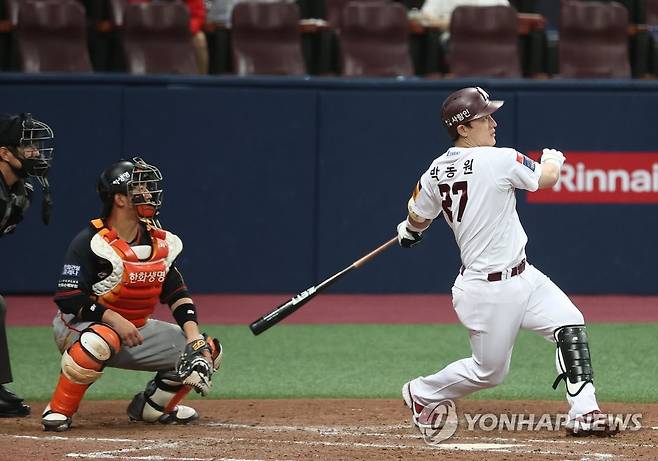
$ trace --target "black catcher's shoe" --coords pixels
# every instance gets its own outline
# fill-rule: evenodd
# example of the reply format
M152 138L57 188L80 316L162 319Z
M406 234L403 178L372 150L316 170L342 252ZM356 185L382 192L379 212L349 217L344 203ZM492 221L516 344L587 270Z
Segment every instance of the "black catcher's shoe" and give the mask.
M0 417L24 417L30 415L30 407L24 403L23 399L17 396L2 385L0 385Z

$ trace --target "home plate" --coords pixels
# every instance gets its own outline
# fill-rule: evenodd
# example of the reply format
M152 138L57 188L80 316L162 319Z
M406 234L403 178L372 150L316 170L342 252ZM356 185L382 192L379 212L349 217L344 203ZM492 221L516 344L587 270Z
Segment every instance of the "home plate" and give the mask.
M527 445L521 444L507 444L485 443L454 443L452 444L439 443L435 444L432 444L433 447L441 449L450 450L473 451L505 450L511 448L519 447L523 447Z

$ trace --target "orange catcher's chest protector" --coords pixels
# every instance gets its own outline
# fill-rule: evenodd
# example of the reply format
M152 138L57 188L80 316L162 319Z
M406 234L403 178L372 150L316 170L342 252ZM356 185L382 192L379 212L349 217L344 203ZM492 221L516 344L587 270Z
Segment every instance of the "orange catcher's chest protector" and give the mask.
M177 236L161 229L149 228L151 239L151 256L145 260L140 260L129 244L118 237L116 232L107 228L101 220L93 220L92 225L100 231L91 239L92 252L112 263L112 273L102 280L93 285L93 290L101 303L130 321L138 328L144 325L156 306L167 274L171 265L182 249L182 243Z

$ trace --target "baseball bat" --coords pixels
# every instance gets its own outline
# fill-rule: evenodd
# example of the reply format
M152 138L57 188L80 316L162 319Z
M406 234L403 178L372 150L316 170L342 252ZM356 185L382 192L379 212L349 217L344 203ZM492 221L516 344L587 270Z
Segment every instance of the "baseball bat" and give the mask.
M281 321L296 311L334 283L348 273L360 267L386 249L397 241L397 236L396 236L342 270L328 278L319 284L311 287L299 293L267 314L250 324L250 329L254 335L258 335Z

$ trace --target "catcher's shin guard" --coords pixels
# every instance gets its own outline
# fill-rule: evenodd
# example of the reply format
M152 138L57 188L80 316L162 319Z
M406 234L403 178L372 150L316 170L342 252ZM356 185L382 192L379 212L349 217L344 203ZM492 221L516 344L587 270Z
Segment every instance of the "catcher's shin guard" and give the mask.
M77 409L88 387L100 378L106 362L119 351L121 342L117 333L110 326L103 324L92 324L87 329L83 330L78 340L67 350L63 353L61 361L61 372L59 380L51 400L42 416L42 422L46 430L66 430L70 424L70 419Z
M566 386L567 393L574 398L580 393L587 383L593 383L593 374L586 330L585 325L567 325L559 328L555 330L554 335L557 344L556 357L556 365L561 372L558 376L553 384L553 389L556 389L560 382L564 379Z
M183 385L177 372L173 371L158 372L153 380L149 381L144 391L136 394L128 407L127 412L131 420L137 421L171 423L186 423L197 419L198 415L194 409L177 404L192 390L190 386Z

